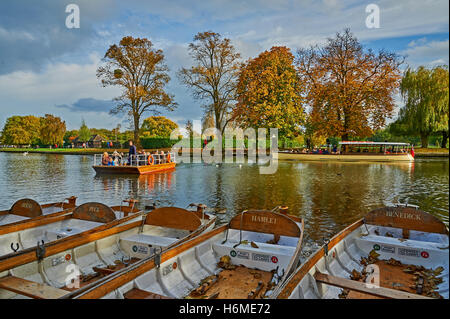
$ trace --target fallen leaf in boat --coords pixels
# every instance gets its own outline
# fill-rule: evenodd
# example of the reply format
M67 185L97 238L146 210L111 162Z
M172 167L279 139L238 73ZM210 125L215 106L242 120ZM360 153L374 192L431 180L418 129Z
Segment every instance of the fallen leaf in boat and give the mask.
M377 229L375 229L374 233L379 236L380 234L379 235L379 230Z
M369 254L369 258L370 257L374 259L376 259L381 255L379 254L373 249Z
M386 237L394 237L391 233L387 232L385 234Z
M253 242L251 242L251 246L254 248L260 248Z
M360 264L366 266L367 266L368 262L367 258L363 257L361 257L361 259Z
M444 269L444 268L440 266L441 267L436 268L433 272L435 276L438 276Z
M230 263L231 261L231 260L230 256L226 255L225 255L220 258L220 262L226 263Z
M248 240L245 240L241 241L241 244L245 245L249 245L247 244L249 243Z
M221 257L219 263L218 262L217 266L224 269L228 269L231 270L236 268L236 266L232 264L231 263L231 258L227 255Z
M359 272L355 269L354 270L353 268L352 273L350 277L352 280L359 281L362 277L361 273Z
M393 258L390 258L386 263L390 265L397 266L399 266L403 264L399 261Z

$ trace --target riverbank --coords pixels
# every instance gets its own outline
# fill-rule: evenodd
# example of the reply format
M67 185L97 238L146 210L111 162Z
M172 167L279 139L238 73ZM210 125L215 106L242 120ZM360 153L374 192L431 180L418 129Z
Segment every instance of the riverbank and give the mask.
M421 158L440 157L449 157L449 149L441 148L418 148L416 149L415 150L415 157L417 158Z
M112 153L115 150L120 153L128 153L128 149L110 149L88 148L87 149L79 148L70 149L64 148L59 148L55 149L43 148L34 149L30 148L0 148L0 152L24 153L25 152L31 153L50 154L76 155L88 155L101 154L104 152ZM147 149L144 151L153 151L157 149ZM171 149L158 149L166 151Z
M62 148L55 149L43 148L34 149L30 148L0 148L0 152L5 152L22 153L26 152L31 153L54 154L75 155L89 155L100 154L104 152L110 153L116 150L120 153L127 153L128 149L109 149L87 148L89 149L76 148L72 149ZM437 157L448 158L449 156L449 149L435 148L416 148L415 151L415 158L433 158ZM164 149L159 149L157 150L169 151L171 148L166 148ZM157 149L145 149L145 151L151 152ZM200 151L200 149L194 149L194 151Z

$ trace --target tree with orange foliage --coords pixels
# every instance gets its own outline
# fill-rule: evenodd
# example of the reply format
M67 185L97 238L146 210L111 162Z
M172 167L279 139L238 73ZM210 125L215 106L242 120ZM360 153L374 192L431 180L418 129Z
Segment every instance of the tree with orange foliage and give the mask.
M158 109L173 110L177 105L174 101L174 97L165 92L165 86L170 80L168 73L168 68L164 63L164 56L162 51L154 49L152 42L145 38L134 38L130 36L126 36L121 39L119 45L114 44L110 46L105 55L104 60L105 64L101 66L97 69L97 77L100 79L103 86L118 86L124 89L122 95L114 99L118 103L111 111L112 114L126 112L130 115L134 130L134 144L139 145L140 118L144 112L152 112L154 115L159 113Z
M303 100L302 95L303 87L298 76L294 63L294 56L287 47L273 47L269 50L262 53L256 58L248 60L246 64L241 68L237 89L237 99L238 103L234 109L233 116L234 120L241 126L246 127L278 127L280 136L290 136L296 131L298 132L304 119L304 111L302 106Z
M320 134L327 136L340 136L343 140L347 140L351 137L365 137L371 135L373 131L382 128L385 124L386 119L393 117L394 103L394 95L398 92L401 76L400 66L403 62L403 58L394 53L381 50L377 55L371 50L365 51L354 35L347 28L342 34L337 33L335 38L329 38L326 45L322 47L314 46L308 49L299 49L297 63L300 76L302 80L307 86L307 100L311 110L311 120Z

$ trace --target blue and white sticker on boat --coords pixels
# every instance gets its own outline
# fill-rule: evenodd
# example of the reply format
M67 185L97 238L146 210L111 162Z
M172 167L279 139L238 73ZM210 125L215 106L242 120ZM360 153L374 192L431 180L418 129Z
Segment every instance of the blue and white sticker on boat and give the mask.
M233 257L239 258L242 259L249 259L249 252L239 251L231 250L230 252L230 256Z
M132 248L133 252L138 253L144 254L148 254L149 250L148 252L148 247L146 246L141 246L133 245Z

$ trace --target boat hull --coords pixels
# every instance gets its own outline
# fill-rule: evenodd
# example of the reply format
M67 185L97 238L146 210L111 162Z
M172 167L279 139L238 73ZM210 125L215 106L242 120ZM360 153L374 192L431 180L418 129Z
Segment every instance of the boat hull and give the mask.
M243 226L243 232L233 228L233 223L219 227L209 232L205 233L171 249L163 251L158 259L162 263L158 265L153 257L145 259L131 269L126 269L115 276L96 286L85 290L71 297L83 299L110 298L146 298L150 296L160 299L171 298L185 298L198 288L198 283L215 276L219 276L222 271L219 261L227 257L231 264L250 269L250 273L256 270L279 274L273 283L275 287L281 283L285 276L289 274L297 265L302 240L303 226L303 221L298 219L289 223L281 223L282 215L270 215L274 218L264 219L264 211L260 214L256 213L252 213L249 219L243 218L243 225L249 225L247 220L252 220L255 224L270 223L276 233L277 226L284 225L278 244L269 244L267 240L272 240L275 236L270 233L255 232ZM225 298L240 299L242 294L248 299L247 293L250 289L247 284L239 288L232 287L233 292L222 291L225 295L215 296L220 299ZM284 236L284 226L292 226L295 222L301 232L300 237L292 237ZM236 215L235 222L241 221L241 215Z
M369 155L357 154L353 155L347 154L342 155L322 154L304 154L283 152L279 152L272 155L279 160L287 160L310 161L331 161L354 162L413 162L414 158L411 154L391 155Z
M97 174L133 174L137 175L148 174L164 171L175 169L176 163L166 163L164 164L151 165L139 166L102 166L98 165L93 167Z
M358 221L349 226L331 239L328 244L317 251L296 270L273 295L280 299L334 299L341 298L342 288L350 289L350 293L345 298L395 298L404 299L429 297L428 295L415 293L411 286L414 282L404 270L407 266L422 267L435 270L441 268L441 283L437 285L437 292L444 298L449 298L449 291L448 234L443 231L437 233L424 230L408 231L408 239L402 238L406 228L390 227L370 224L370 219L366 218ZM362 274L368 269L366 264L361 263L362 259L366 259L374 252L378 253L372 269L378 269L373 278L378 278L377 287L366 285L360 281L350 280L356 271ZM409 219L413 214L408 213L395 218ZM391 287L402 287L402 289L395 290Z

